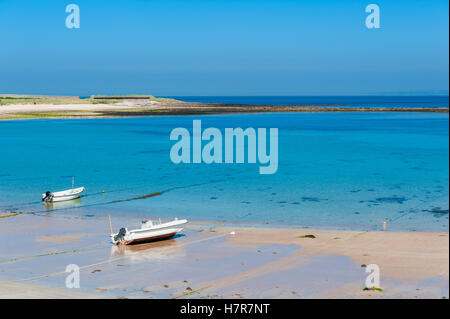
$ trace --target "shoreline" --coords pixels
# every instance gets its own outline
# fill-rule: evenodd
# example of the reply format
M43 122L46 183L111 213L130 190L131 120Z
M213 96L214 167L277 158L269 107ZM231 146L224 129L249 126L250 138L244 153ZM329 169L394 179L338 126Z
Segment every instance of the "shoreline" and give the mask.
M386 112L405 113L436 113L449 114L449 107L394 107L390 108L382 107L352 107L330 106L304 105L253 105L231 104L209 103L198 103L174 101L165 102L132 100L125 100L114 103L109 102L98 104L87 103L47 104L14 104L0 105L0 120L29 119L41 119L45 118L58 119L108 118L163 116L238 114L267 113L346 113L351 112L374 113Z
M411 232L432 233L441 232L441 230L435 229L407 229L395 226L395 224L388 220L383 220L387 222L385 230L383 227L382 218L378 224L321 224L289 223L285 222L249 220L245 221L239 220L220 220L196 218L190 221L190 224L203 225L213 225L216 227L236 227L248 229L252 228L269 229L276 229L285 230L294 229L307 230L344 231L363 232L367 231L374 232L403 232L407 233ZM2 206L4 210L0 210L0 219L22 215L30 215L44 217L48 217L57 216L65 218L73 218L82 220L101 219L105 219L109 216L103 212L99 214L85 216L84 212L79 214L64 213L64 211L70 211L73 207L54 208L39 211L27 209L21 209L17 207L11 208L5 208L8 206L4 205ZM141 221L146 216L132 216L124 214L120 215L112 214L111 217L117 220L132 221ZM161 218L162 221L170 221L170 218ZM447 212L443 212L442 215L448 214ZM83 208L83 206L77 206L77 208Z
M109 298L443 298L448 298L448 267L449 259L448 232L398 232L333 230L302 228L246 227L231 225L211 224L199 221L190 222L181 235L174 239L133 246L124 246L116 248L109 243L109 226L104 218L79 219L75 216L54 214L45 216L22 214L0 219L0 237L5 244L0 250L0 294L4 295L15 288L14 297L80 298L80 292L86 297ZM366 275L364 265L377 264L381 270L381 292L363 290ZM70 263L78 264L81 270L81 288L69 290L64 287L65 266ZM114 231L121 227L135 227L139 217L112 218ZM301 237L313 234L315 238ZM158 276L151 275L156 271Z

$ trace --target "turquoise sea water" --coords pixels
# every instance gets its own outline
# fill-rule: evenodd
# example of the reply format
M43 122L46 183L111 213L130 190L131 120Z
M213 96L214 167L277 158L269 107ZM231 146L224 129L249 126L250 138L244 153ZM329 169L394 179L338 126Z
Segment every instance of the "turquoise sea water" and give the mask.
M390 108L395 107L399 108L406 107L410 108L419 107L449 107L449 96L436 96L174 96L173 98L184 101L191 102L214 103L246 104L253 105L339 105L343 107L383 107Z
M223 221L227 223L296 225L315 227L355 229L380 229L383 221L387 221L387 230L448 231L449 183L449 114L401 113L298 113L277 113L201 116L177 116L110 119L0 121L0 211L15 210L26 212L71 214L85 216L99 215L134 216L149 218L170 218L174 217L202 220ZM172 164L169 153L174 142L169 140L170 131L178 126L192 130L193 119L202 119L202 128L216 127L222 130L226 127L277 127L279 131L279 166L275 175L259 175L258 164ZM80 200L46 206L40 202L40 194L48 190L54 191L70 188L73 175L77 186L85 186L87 195ZM163 194L146 198L116 202L159 192ZM432 213L433 209L448 210L444 214Z

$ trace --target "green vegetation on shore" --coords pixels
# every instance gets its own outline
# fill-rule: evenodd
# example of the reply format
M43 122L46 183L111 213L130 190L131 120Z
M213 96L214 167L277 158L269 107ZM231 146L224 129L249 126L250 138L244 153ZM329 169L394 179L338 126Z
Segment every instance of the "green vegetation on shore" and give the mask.
M152 95L114 95L110 96L106 95L96 95L89 99L93 100L110 101L112 100L117 101L129 99L144 100L154 101L159 102L177 102L177 100L169 98L157 97L156 97Z
M35 97L19 96L15 97L7 96L0 96L0 105L27 104L52 104L56 105L71 104L111 104L118 103L124 100L130 99L137 100L144 100L159 102L177 102L177 100L168 98L161 98L155 97L151 95L115 95L111 96L105 95L96 95L89 98L83 99L76 97L63 97L43 96Z
M57 105L68 104L90 104L89 100L81 99L77 97L66 97L68 98L62 97L63 98L55 97L56 98L50 97L4 97L0 96L0 105L27 104L53 104Z

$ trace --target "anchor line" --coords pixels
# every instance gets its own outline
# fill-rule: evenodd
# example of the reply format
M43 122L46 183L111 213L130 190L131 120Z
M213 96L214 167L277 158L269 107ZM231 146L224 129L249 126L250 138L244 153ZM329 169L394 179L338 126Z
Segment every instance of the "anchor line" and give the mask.
M60 272L56 272L45 275L23 279L13 280L10 282L17 282L36 281L41 279L46 278L52 277L64 274L68 274L64 271L58 271ZM78 267L82 270L92 267L101 265L121 260L126 258L126 256L120 256L113 258L109 258L99 262L82 266ZM183 243L177 246L179 247L183 247L188 245L202 242L210 240L225 237L229 235L227 234L225 235L219 235L201 239L194 241ZM87 251L93 251L100 250L103 248L95 248L97 249L85 250L79 250L76 252Z
M401 215L395 218L389 220L390 222L394 222L399 220L399 219L404 217L415 212L413 211L417 209L420 207L430 203L434 202L443 198L448 198L448 195L445 196L443 196L437 197L428 201L422 203L412 208L409 209L411 210L407 213Z
M162 195L169 192L177 190L207 185L214 183L222 182L225 180L218 180L211 182L203 183L199 183L182 186L176 186L157 192L152 193L145 195L124 199L112 200L104 202L88 204L77 206L76 208L83 208L101 206L136 200L145 199ZM49 213L58 211L62 211L75 208L74 207L67 207L63 208L56 208L52 209L42 210L27 212L27 214L36 214Z

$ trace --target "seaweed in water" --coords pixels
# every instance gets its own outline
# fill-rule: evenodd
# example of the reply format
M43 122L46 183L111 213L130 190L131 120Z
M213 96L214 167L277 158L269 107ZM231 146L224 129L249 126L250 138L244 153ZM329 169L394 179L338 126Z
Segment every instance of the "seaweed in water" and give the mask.
M384 197L378 198L371 202L378 203L392 203L403 204L407 199L403 197L400 197L395 196L391 197Z
M434 214L442 215L447 214L449 213L449 209L445 210L440 208L441 207L436 207L430 210L422 210L425 212L430 212Z
M302 197L302 199L301 197L302 201L307 202L320 202L321 200L322 199L311 197Z
M144 199L156 196L162 195L166 191L160 191L162 192L157 192L146 195L141 196L128 199L120 200L116 200L112 202L122 202L135 200Z

